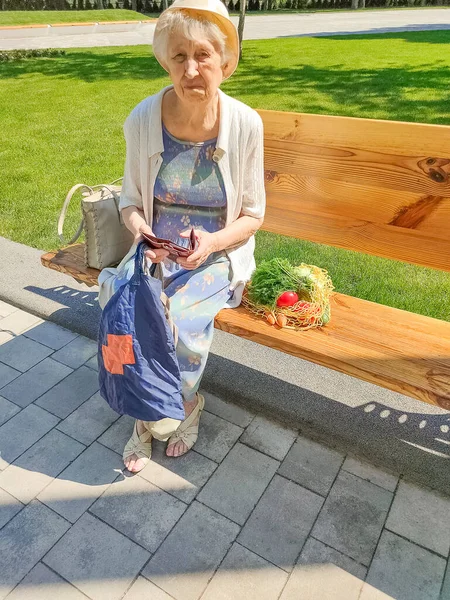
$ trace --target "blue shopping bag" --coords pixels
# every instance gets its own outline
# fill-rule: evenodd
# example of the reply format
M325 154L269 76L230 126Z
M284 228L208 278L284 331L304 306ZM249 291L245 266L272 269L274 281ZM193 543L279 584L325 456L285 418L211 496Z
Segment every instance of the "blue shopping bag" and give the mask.
M158 421L165 418L183 420L184 416L180 372L175 350L173 335L165 316L164 309L161 299L162 282L153 276L157 265L153 265L150 274L146 274L144 251L148 248L142 241L135 252L134 273L129 281L120 287L107 303L103 310L99 327L98 356L100 393L114 411L122 415L126 414L144 421Z

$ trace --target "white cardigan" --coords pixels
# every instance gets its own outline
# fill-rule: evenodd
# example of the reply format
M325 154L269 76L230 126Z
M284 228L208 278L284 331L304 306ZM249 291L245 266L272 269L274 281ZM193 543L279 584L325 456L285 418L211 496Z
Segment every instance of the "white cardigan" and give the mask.
M241 102L227 95L219 89L220 117L219 131L216 148L213 159L217 164L223 178L227 201L227 226L243 215L247 215L257 218L263 218L265 210L264 169L263 162L263 123L257 112ZM119 209L134 205L144 211L146 222L152 227L154 186L162 161L163 143L161 109L163 95L174 86L168 86L155 95L147 97L134 108L125 121L123 128L126 142L126 157ZM226 251L230 261L232 270L231 289L235 291L228 305L231 308L240 304L245 283L249 280L255 267L254 256L254 236L235 249ZM106 282L116 269L105 269L98 278L100 286Z

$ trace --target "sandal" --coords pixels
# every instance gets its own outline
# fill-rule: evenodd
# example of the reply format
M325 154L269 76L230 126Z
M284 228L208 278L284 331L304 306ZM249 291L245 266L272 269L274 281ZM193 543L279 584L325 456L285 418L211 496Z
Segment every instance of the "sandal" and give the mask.
M180 425L174 434L169 439L167 447L168 447L182 440L187 447L187 450L178 456L181 456L187 453L194 445L198 438L199 422L194 425L193 423L198 416L199 418L204 408L205 402L204 397L199 393L197 393L198 402L196 406L190 414Z
M135 420L133 431L133 433L126 445L123 452L123 460L124 460L134 454L141 460L143 461L144 465L139 471L147 465L151 457L152 449L151 442L153 435L147 430L138 435L137 430L137 420ZM138 471L129 471L133 473L138 472Z

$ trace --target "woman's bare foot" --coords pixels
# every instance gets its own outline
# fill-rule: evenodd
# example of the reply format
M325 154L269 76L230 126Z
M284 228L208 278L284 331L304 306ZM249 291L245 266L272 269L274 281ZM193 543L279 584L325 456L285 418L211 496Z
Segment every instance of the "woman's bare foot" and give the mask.
M166 455L170 457L177 457L187 452L188 448L184 442L180 440L174 444L168 445L166 451ZM189 416L196 406L198 402L198 398L197 394L192 401L184 401L183 403L185 411L185 419ZM193 423L193 426L199 422L199 416Z
M144 460L139 458L136 454L132 454L132 455L123 460L126 468L131 472L137 472L143 469L145 465ZM137 419L137 432L139 436L146 431L145 424L141 421Z

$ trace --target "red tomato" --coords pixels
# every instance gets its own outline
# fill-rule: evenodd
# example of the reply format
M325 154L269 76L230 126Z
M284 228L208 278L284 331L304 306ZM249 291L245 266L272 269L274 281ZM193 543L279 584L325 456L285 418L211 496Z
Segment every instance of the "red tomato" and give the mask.
M280 295L277 301L277 306L280 307L290 307L297 303L298 301L298 295L293 291L286 291Z

